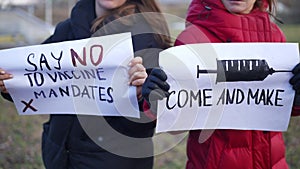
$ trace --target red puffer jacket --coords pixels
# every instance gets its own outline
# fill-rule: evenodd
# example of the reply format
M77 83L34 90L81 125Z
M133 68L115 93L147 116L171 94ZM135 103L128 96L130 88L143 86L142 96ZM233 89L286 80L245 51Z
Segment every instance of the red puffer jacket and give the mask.
M199 136L203 137L204 131L199 130L197 131L191 131L188 139L187 148L188 161L186 168L189 169L284 169L288 168L285 158L285 148L282 133L278 132L251 131L231 130L215 130L209 138L202 143L199 143ZM269 14L258 9L254 9L250 14L244 15L237 15L229 13L225 8L220 0L193 0L189 8L187 19L187 26L186 30L182 32L176 40L175 45L179 45L195 43L216 42L285 42L285 38L282 32L275 24L270 21ZM266 0L263 0L264 7L268 6Z

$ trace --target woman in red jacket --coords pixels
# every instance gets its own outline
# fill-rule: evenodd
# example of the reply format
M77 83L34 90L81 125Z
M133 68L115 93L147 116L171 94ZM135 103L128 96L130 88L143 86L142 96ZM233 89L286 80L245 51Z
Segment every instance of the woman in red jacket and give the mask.
M180 34L174 45L180 45L196 43L247 42L285 42L285 37L279 27L270 20L270 14L274 6L273 0L193 0L190 5L187 18L187 28ZM211 136L203 142L199 142L199 136L204 130L190 131L187 146L187 152L188 160L186 166L187 169L284 169L288 168L285 158L285 148L282 133L278 132L230 130L215 130ZM165 83L166 77L162 70L153 70L147 79L143 87L143 95L147 98L152 90L159 89L163 89L159 94L161 98L168 95L169 86ZM299 78L295 78L297 74L291 81L295 89L299 89L296 84L299 84ZM299 74L299 67L294 69L294 73Z
M272 10L273 0L246 0L242 1L220 0L193 0L189 8L187 20L191 25L187 27L185 31L181 33L176 42L176 45L209 42L285 42L285 37L279 28L270 20L269 13ZM189 169L213 169L222 168L227 169L231 168L238 169L283 169L288 168L285 158L285 151L283 138L280 132L249 131L233 130L216 130L209 139L202 143L198 141L201 131L190 131L187 147L188 162L186 168ZM202 36L195 36L196 32L203 32Z
M142 169L151 169L153 165L153 145L152 138L154 131L155 123L143 120L143 115L141 112L141 119L107 116L103 117L97 116L71 115L61 115L51 114L48 122L44 123L43 127L42 142L42 155L44 164L46 169ZM163 18L160 14L160 10L155 0L79 0L72 10L70 17L58 24L53 35L48 38L44 43L51 43L88 38L92 36L101 36L118 33L131 32L134 54L136 56L141 56L142 58L137 57L131 60L129 69L130 85L136 85L139 103L143 103L140 93L141 86L147 76L145 68L150 68L158 65L158 55L160 51L168 47L170 41L168 35L167 25ZM0 68L0 90L2 95L9 100L12 100L4 85L4 81L13 77L10 74ZM150 15L146 12L155 12L157 15Z

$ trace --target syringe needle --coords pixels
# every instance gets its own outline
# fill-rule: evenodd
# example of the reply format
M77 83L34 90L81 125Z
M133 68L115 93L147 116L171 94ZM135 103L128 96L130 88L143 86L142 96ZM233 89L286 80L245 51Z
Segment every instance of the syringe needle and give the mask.
M277 72L293 72L290 70L275 70L274 72L276 73Z

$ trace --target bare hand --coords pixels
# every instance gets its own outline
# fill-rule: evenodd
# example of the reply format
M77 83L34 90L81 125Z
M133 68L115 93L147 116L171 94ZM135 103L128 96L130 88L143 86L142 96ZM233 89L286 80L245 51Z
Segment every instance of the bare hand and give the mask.
M144 83L147 77L146 69L145 68L142 64L142 58L140 57L136 57L132 59L129 64L130 68L128 74L129 72L129 84L137 87L137 96L139 100L142 96L141 92L143 83Z
M13 76L11 74L7 73L1 68L0 69L0 91L4 93L8 93L8 92L4 84L4 80L7 80L12 78Z

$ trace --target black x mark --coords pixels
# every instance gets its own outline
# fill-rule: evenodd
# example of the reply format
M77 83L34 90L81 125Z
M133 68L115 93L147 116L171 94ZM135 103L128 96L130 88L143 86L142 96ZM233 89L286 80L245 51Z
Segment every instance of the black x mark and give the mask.
M32 111L36 112L38 110L31 105L33 101L33 99L31 99L28 103L24 101L21 101L25 106L23 110L23 114L29 107Z

